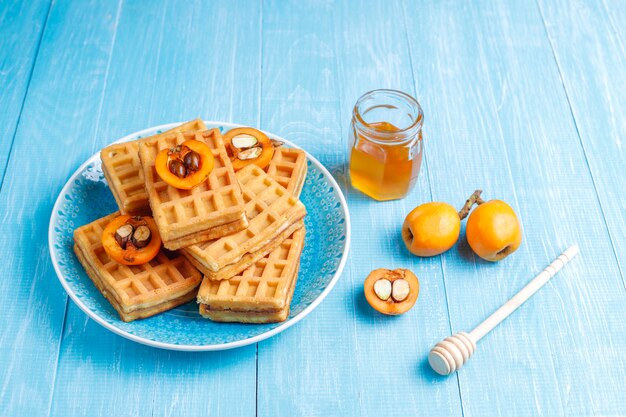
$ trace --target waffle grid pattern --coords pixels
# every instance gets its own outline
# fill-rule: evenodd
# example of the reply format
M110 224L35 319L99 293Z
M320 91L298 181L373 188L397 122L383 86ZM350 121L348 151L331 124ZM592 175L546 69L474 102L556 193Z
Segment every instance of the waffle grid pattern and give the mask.
M274 179L297 198L299 196L304 180L306 173L306 157L305 152L299 149L279 147L275 150L274 155L268 166L267 171L268 175Z
M199 300L213 308L228 309L235 311L277 311L285 307L292 283L296 276L304 241L305 232L303 228L298 230L282 242L280 246L239 274L228 280L218 281L204 280L199 293Z
M143 142L140 146L140 156L145 176L145 184L154 216L164 241L180 237L241 219L244 212L244 200L218 130L214 129L208 131L192 132L178 132L149 141ZM181 190L167 184L158 175L154 166L156 155L160 150L177 146L190 139L198 140L207 143L213 153L215 164L207 180L191 190Z
M102 168L112 193L122 213L149 213L150 210L148 196L144 186L144 176L138 154L140 142L153 139L158 136L165 136L177 132L207 130L202 120L196 119L157 135L128 142L108 146L101 151Z
M250 165L235 174L242 186L243 198L246 204L246 213L249 223L248 228L222 238L191 246L185 249L187 253L212 270L216 271L225 265L235 262L247 253L259 250L264 246L279 232L305 216L306 210L303 204L263 171L255 165Z
M132 266L122 265L111 259L104 249L101 240L102 233L107 224L119 214L115 213L78 228L75 233L75 241L79 248L86 256L100 276L106 288L125 309L132 310L134 306L142 306L147 303L159 303L167 300L168 293L177 296L182 291L186 291L199 283L200 275L188 262L185 258L175 253L168 253L162 250L151 262L142 265Z

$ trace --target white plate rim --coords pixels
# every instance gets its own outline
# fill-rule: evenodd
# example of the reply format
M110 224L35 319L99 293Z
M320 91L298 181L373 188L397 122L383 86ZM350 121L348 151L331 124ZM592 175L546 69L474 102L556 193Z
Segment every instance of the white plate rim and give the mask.
M95 153L76 169L66 182L54 203L48 230L48 243L50 255L55 272L65 291L76 305L86 314L97 323L116 334L138 343L167 350L188 351L215 351L232 349L249 345L265 340L291 327L312 312L326 297L334 287L342 273L346 263L350 247L351 233L351 225L348 207L343 192L330 172L313 156L304 150L307 157L327 178L336 191L346 220L346 238L343 253L336 271L325 289L303 311L274 328L255 336L227 343L203 345L187 345L162 342L131 334L107 322L86 306L74 292L65 279L62 273L54 249L54 226L57 222L61 201L61 196L65 195L73 182L87 166L97 160L99 152ZM164 124L144 129L127 135L113 142L118 143L125 142L158 130L164 131L173 128L183 122ZM218 125L229 129L246 126L241 124L217 121L204 121L208 125ZM301 147L277 135L261 130L268 136L284 142L288 146L301 149Z

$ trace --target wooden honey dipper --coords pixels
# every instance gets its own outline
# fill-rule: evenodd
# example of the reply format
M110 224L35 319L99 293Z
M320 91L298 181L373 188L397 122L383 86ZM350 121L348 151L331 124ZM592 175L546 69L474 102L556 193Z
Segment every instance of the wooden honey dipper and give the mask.
M460 332L437 343L431 350L428 357L429 363L434 371L441 375L449 375L462 367L476 350L476 343L517 309L541 288L572 259L580 252L578 246L572 246L567 249L547 267L533 279L521 290L503 305L469 333Z

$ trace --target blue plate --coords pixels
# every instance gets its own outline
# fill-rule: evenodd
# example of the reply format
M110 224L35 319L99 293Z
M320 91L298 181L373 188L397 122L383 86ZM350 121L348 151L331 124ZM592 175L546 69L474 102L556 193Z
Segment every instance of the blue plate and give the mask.
M254 343L279 333L302 319L318 305L332 289L343 269L348 252L350 239L350 221L346 202L340 188L326 169L314 158L307 154L308 171L301 198L307 209L305 246L301 258L301 266L288 320L282 323L262 324L215 323L200 316L196 302L192 302L150 318L127 323L120 320L116 312L88 278L72 249L74 229L113 212L117 207L102 173L99 154L88 159L68 180L57 199L51 217L49 229L49 246L52 261L61 284L75 303L94 320L115 333L140 343L167 349L197 351L230 349ZM123 137L119 143L159 133L178 125L174 123L151 128ZM240 125L218 122L206 122L208 127L217 127L225 131ZM285 142L285 146L298 147L284 139L266 132L270 138Z

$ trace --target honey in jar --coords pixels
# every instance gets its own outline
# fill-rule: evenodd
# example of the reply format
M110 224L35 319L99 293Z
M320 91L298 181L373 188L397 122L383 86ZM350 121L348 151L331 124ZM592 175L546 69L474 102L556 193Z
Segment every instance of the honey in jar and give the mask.
M357 102L354 108L351 128L352 142L350 161L350 174L352 186L378 201L398 199L406 196L413 187L418 177L423 153L422 132L423 114L419 103L409 95L395 90L375 90L362 96Z

